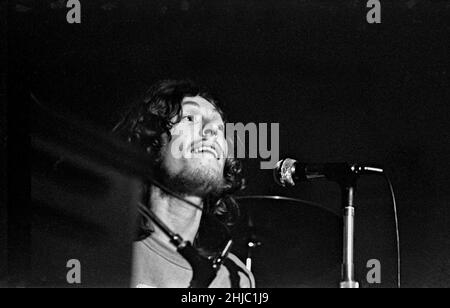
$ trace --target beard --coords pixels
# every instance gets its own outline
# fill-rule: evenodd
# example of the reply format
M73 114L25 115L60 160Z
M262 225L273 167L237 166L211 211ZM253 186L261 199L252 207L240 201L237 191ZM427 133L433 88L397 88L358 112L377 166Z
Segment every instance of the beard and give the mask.
M163 163L160 168L161 169L162 181L166 186L175 192L185 196L189 195L203 198L209 195L220 195L224 188L224 177L219 171L213 168L207 168L200 166L185 165L181 170L176 173L168 172L168 169L163 166Z

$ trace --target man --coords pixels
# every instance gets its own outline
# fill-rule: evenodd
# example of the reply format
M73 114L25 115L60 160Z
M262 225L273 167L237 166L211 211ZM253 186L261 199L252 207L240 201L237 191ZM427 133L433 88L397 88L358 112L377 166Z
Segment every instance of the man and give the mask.
M134 108L116 129L126 136L129 142L138 144L154 159L159 181L174 192L197 205L197 208L180 199L168 194L155 185L147 184L144 190L144 202L148 207L169 229L194 245L203 256L210 256L222 249L228 235L228 227L238 211L237 205L231 194L242 189L244 184L241 174L241 168L238 161L227 157L228 149L225 133L224 116L216 100L189 81L163 81L152 87L142 102ZM191 265L179 254L167 235L151 222L143 219L138 241L135 243L132 282L132 287L189 287L193 273ZM236 256L230 253L209 287L255 287L254 277Z

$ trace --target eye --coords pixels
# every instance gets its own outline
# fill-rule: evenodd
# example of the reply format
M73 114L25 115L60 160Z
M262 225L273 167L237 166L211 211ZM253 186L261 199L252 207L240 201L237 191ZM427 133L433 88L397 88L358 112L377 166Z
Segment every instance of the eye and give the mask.
M182 119L182 120L186 120L190 122L194 122L195 121L195 117L192 115L185 115L187 116L183 116Z

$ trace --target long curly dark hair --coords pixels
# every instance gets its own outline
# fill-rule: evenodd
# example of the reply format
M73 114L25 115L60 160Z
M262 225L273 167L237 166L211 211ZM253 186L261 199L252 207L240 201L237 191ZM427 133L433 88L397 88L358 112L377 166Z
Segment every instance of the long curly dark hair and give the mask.
M153 85L137 103L127 112L125 116L116 126L113 131L131 143L136 144L150 155L155 163L154 168L159 169L161 160L160 153L165 138L171 138L170 129L181 120L182 102L185 97L201 96L212 104L217 110L225 123L226 118L218 102L205 88L201 88L189 80L164 80ZM225 238L222 230L217 229L217 223L213 223L214 219L227 228L231 227L239 216L239 207L232 195L245 187L245 181L242 175L242 166L239 160L227 157L224 168L224 186L220 195L212 194L205 197L203 201L203 213L198 236L194 244L209 250L219 248ZM153 232L152 223L140 216L140 227L138 231L137 240L143 240ZM149 206L149 193L150 183L145 183L143 189L143 203Z

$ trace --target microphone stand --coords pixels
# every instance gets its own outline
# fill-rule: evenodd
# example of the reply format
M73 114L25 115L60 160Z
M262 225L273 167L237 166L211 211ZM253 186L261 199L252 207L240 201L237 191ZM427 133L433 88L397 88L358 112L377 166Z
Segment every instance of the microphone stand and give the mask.
M339 184L341 188L342 206L344 210L343 217L344 228L343 233L343 259L342 263L340 288L359 288L359 283L355 280L354 273L354 228L355 210L354 199L357 180L360 174L376 174L383 173L383 169L378 167L373 167L357 165L350 165L346 163L329 163L320 165L308 165L299 163L292 159L286 159L278 162L277 166L274 170L274 174L276 182L283 186L294 186L296 181L307 180L317 178L326 178Z
M359 175L367 171L365 167L357 165L339 164L329 164L326 171L327 179L335 181L341 186L342 206L344 210L343 217L344 228L343 229L343 259L342 263L340 288L359 288L359 283L355 280L354 269L354 230L355 208L354 199L356 187L356 183Z
M342 195L342 201L344 209L343 220L344 224L343 241L343 253L342 274L342 279L340 283L340 288L359 288L359 283L355 280L354 273L354 222L355 212L354 201L355 185L341 185Z
M340 184L341 188L343 215L343 221L344 225L343 232L343 259L341 271L341 277L340 288L359 288L359 283L355 280L354 269L354 232L355 210L355 206L354 201L357 179L359 175L363 170L363 168L356 165L352 165L344 172L334 179Z

